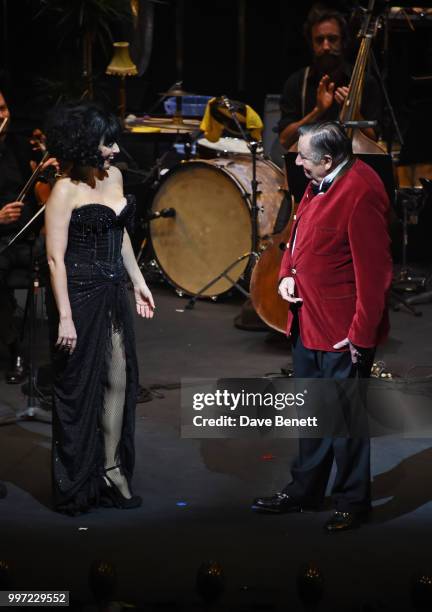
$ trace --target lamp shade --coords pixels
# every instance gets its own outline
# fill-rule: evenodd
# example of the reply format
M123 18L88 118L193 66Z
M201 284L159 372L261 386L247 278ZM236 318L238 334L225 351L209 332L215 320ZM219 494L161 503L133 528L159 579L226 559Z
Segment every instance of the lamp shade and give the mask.
M110 63L106 70L106 74L121 76L130 76L137 75L138 71L129 54L129 42L113 42L114 49L114 53Z

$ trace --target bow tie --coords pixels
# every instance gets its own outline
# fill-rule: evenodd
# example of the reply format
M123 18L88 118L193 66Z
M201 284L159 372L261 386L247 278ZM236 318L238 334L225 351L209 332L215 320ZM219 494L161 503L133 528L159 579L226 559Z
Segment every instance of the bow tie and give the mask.
M325 193L330 187L332 183L332 181L325 181L320 188L320 186L313 183L311 183L312 192L314 196L320 193Z

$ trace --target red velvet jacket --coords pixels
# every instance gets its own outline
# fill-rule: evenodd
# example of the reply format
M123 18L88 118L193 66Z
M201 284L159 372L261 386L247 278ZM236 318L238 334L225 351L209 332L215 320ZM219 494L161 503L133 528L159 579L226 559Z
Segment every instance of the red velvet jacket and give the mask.
M392 278L392 266L388 228L389 201L381 180L372 168L360 160L356 160L351 167L322 194L314 196L309 184L299 206L289 242L281 264L280 279L292 275L296 282L296 296L303 298L303 304L298 308L301 339L306 348L334 352L333 345L347 337L357 346L366 348L373 347L387 338L389 327L387 304L387 297ZM293 316L289 311L287 333L290 334ZM292 241L296 234L294 251L292 254Z

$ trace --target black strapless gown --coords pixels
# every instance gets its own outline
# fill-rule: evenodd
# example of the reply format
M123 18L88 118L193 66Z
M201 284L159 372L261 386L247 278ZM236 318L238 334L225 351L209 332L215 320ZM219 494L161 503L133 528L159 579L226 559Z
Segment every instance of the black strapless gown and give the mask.
M118 216L111 208L100 204L87 204L74 210L71 217L65 262L67 271L68 289L73 319L77 333L77 347L71 356L60 350L54 351L54 373L53 448L52 457L54 505L58 511L75 514L99 505L105 464L104 439L101 424L112 346L111 341L113 330L121 333L125 357L126 379L121 436L118 448L118 460L130 487L134 464L134 439L135 411L138 377L133 321L126 285L127 277L121 254L124 228L132 224L135 206L132 198L127 196L127 203Z

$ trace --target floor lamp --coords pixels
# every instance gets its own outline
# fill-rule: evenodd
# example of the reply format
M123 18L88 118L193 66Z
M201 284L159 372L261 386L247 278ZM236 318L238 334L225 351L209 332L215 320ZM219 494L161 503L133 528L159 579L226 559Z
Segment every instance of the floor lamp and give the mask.
M113 42L114 53L110 63L106 70L106 74L112 75L120 77L119 98L119 115L123 125L126 111L126 93L125 80L126 76L132 76L137 75L138 71L129 54L129 42Z

